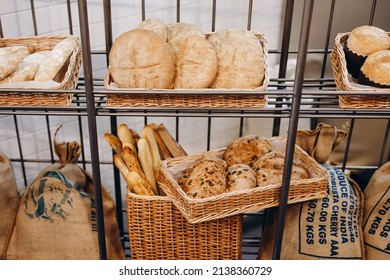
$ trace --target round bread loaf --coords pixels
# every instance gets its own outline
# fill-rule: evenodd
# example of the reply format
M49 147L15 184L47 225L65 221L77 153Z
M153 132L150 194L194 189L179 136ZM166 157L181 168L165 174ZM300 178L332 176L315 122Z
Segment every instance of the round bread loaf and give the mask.
M383 50L374 53L368 56L361 68L359 79L359 83L372 86L379 87L390 88L390 50Z
M0 48L0 80L4 79L7 76L16 70L19 64L25 57L29 55L30 52L28 47L26 46L10 46L8 47L4 47Z
M168 37L168 33L167 28L164 23L160 20L156 18L152 18L142 21L141 24L137 28L150 30L156 33L165 41L167 41Z
M248 135L236 139L228 145L224 154L224 159L229 167L230 166L236 164L246 164L252 167L256 160L273 149L272 145L270 141L264 137L252 135Z
M241 190L246 190L251 189L256 187L256 172L249 166L245 164L234 164L229 167L227 171L227 190L228 192Z
M258 187L265 186L273 184L280 184L282 181L284 165L284 160L285 156L284 153L275 150L266 154L257 160L253 166L253 168L257 174L256 182ZM309 174L307 170L303 166L301 162L295 158L294 158L291 175L291 181L295 181L309 178Z
M177 41L181 41L185 38L191 35L196 35L200 37L204 37L204 33L198 28L194 25L187 23L177 22L179 23L176 23L170 24L166 26L168 34L168 38L167 40L172 43L177 40ZM173 47L175 47L175 44L173 44Z
M351 31L347 39L346 43L344 47L345 56L347 64L348 71L353 77L357 79L359 77L360 69L364 62L367 56L371 54L380 50L386 50L390 48L390 38L388 34L383 30L379 28L372 26L364 25L356 28Z
M181 187L186 194L191 197L200 199L217 195L224 193L226 190L226 163L219 158L213 156L209 156L211 157L202 158L196 161L192 166L185 170L183 174L180 178L178 182Z
M75 49L78 43L78 38L72 35L64 39L54 46L52 50L48 53L46 57L41 63L35 76L34 80L40 82L45 82L54 79L56 75L64 65L68 59Z
M213 88L244 89L250 89L258 87L262 85L264 78L264 62L263 49L261 44L253 32L243 29L224 29L210 35L208 39L213 45L218 59L218 73L212 85Z
M109 60L110 64L109 69L112 79L120 88L144 88L165 89L172 88L175 74L173 55L167 43L158 35L154 32L146 29L134 29L120 35L115 41L109 53Z

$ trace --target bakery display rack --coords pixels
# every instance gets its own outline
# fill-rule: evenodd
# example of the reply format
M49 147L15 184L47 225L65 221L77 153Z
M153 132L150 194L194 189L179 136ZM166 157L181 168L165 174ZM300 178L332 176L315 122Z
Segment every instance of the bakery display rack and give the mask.
M98 134L99 121L109 122L112 134L117 135L118 119L122 117L143 119L145 126L151 118L170 118L175 120L174 138L180 143L180 122L186 118L198 118L207 119L207 136L205 150L211 150L213 122L217 119L234 119L240 122L236 136L243 136L246 119L269 120L272 124L271 136L278 136L281 132L281 121L288 121L288 129L285 166L282 185L273 259L279 259L283 234L283 230L289 187L296 133L299 121L305 119L310 121L313 129L321 119L347 120L350 124L350 132L345 143L345 152L339 166L342 170L372 172L390 159L388 148L390 125L390 106L382 108L340 108L339 103L339 96L347 96L365 94L365 92L337 90L334 77L325 75L326 67L329 67L330 56L334 42L331 37L332 23L337 1L331 0L324 49L312 49L308 47L312 23L316 20L313 16L314 0L305 0L300 23L299 44L297 49L291 49L290 44L294 13L298 1L285 0L283 26L280 49L268 49L268 56L277 58L279 62L278 75L270 77L267 90L257 92L258 97L267 97L267 106L260 108L231 107L226 108L150 106L116 107L107 105L107 94L130 94L125 91L111 91L104 88L104 77L97 77L93 72L93 57L102 56L108 61L108 53L113 43L111 5L114 1L102 0L101 4L104 12L104 25L105 50L91 51L87 0L77 1L82 52L82 71L75 90L68 90L72 95L71 105L63 106L0 105L0 116L11 116L17 143L18 157L12 157L11 161L20 165L24 184L28 184L26 171L33 163L54 163L56 159L52 147L49 159L35 159L25 150L19 133L21 116L42 116L45 120L48 143L52 142L53 131L50 124L53 117L60 117L64 119L77 117L79 126L75 128L79 133L82 146L89 147L89 151L84 150L79 163L85 168L90 168L93 175L95 191L99 242L101 259L107 258L104 234L101 191L101 166L112 165L114 193L121 236L128 258L131 258L129 247L129 233L127 227L127 214L120 175L111 161L102 161L99 157L99 142L104 141ZM352 165L348 162L355 124L358 120L384 120L383 137L377 164L368 166ZM242 258L255 260L261 240L261 230L264 217L264 212L244 213L243 220L242 245ZM318 77L310 78L305 76L306 59L308 54L320 54L323 58ZM209 31L215 31L217 11L221 1L211 0L210 5L211 25ZM289 56L297 56L297 62L294 79L287 78L287 63ZM239 1L248 7L247 26L242 27L250 30L252 21L257 15L252 12L254 0ZM69 34L73 34L76 25L72 22L71 0L67 0L67 12L63 14L69 21ZM34 4L34 0L31 0L31 15L34 35L39 35ZM2 94L33 94L34 90L18 89L1 89ZM372 1L368 24L372 25L376 14L377 1ZM246 97L250 94L243 90L223 91L224 95L232 95ZM162 90L144 90L137 94L147 96L165 94ZM176 20L180 21L181 4L185 1L176 0ZM146 18L147 8L143 0L140 12L140 21ZM201 95L206 93L200 90L187 90L185 94ZM5 26L0 24L0 34L3 39ZM208 93L217 97L222 93L216 90ZM382 91L381 95L390 98L390 92ZM54 95L57 90L41 90ZM184 94L173 91L169 94ZM84 143L85 138L89 138L89 143ZM4 140L0 134L0 142Z

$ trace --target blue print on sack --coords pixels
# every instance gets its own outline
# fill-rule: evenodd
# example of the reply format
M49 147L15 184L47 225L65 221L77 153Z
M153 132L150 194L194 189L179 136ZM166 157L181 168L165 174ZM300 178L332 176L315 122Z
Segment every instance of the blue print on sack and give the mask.
M32 219L37 218L41 218L53 222L58 218L64 220L70 215L70 211L73 207L73 201L71 195L71 190L77 190L82 199L90 196L86 193L82 192L78 187L76 188L69 182L61 172L57 171L48 171L43 176L39 182L38 186L34 184L29 189L26 197L25 206L25 212L28 217ZM65 185L68 189L64 188Z

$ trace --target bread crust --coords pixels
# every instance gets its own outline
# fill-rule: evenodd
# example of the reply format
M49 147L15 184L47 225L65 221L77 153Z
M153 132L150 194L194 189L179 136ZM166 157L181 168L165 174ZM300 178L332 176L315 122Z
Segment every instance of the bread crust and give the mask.
M347 42L348 49L352 52L361 56L365 57L377 51L381 50L385 50L390 48L390 38L386 31L374 26L363 25L355 28L351 32L348 37Z

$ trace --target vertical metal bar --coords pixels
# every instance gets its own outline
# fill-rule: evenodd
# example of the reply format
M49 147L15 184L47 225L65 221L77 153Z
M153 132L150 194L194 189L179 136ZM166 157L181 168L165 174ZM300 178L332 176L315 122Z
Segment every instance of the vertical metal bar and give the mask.
M18 148L22 171L24 181L24 185L27 186L28 183L27 182L25 165L24 160L23 152L21 142L20 134L17 117L16 115L13 115L14 122Z
M211 117L208 117L207 132L207 151L211 150L210 149L211 143L211 121L212 121ZM211 114L211 111L209 111L209 114Z
M109 57L108 55L113 43L112 26L111 5L111 1L109 0L105 0L103 1L104 15L105 37L106 57L106 62L108 68L109 65Z
M215 31L216 17L216 0L213 0L212 11L212 26L211 31L213 32Z
M369 21L369 25L373 25L374 15L375 17L375 12L376 8L377 0L373 0L371 11Z
M281 247L282 243L285 218L287 207L289 189L293 160L295 151L296 133L299 117L299 112L301 101L307 52L314 1L315 0L305 0L301 27L297 61L296 74L294 82L294 92L288 132L283 174L280 201L280 205L278 209L278 215L274 248L273 255L273 259L280 259Z
M30 0L30 4L32 16L33 26L34 31L34 35L36 36L38 35L37 26L35 11L35 9L34 0Z
M180 22L180 4L181 4L180 0L177 0L177 4L176 15L176 22Z
M145 0L142 0L141 2L141 6L142 12L141 10L142 14L142 21L146 20L145 19Z
M239 135L239 137L243 136L244 119L242 116L240 119ZM242 112L241 110L241 114L244 114L243 110Z
M288 56L290 41L292 24L294 4L294 0L287 0L285 12L282 41L281 52L279 67L279 71L278 78L286 78ZM280 132L281 117L274 117L272 136L278 136ZM278 89L283 89L286 87L278 86ZM276 101L282 101L282 98L277 98ZM283 105L277 104L276 107L280 107ZM277 82L280 84L283 82Z
M324 53L322 65L320 78L323 79L325 75L326 68L328 56L328 51L332 26L335 6L335 0L332 0L330 10L328 21L327 32L325 44L324 49ZM315 126L316 128L318 122L318 118L312 118L311 121L311 129L315 129ZM315 101L320 101L320 99L315 99ZM315 107L319 108L319 105L315 105ZM319 89L322 89L322 86L320 86ZM323 84L322 80L320 83Z
M0 38L4 38L3 30L1 21L1 17L0 19Z
M248 14L247 23L247 30L251 30L252 18L253 4L253 0L249 0Z
M355 119L351 119L350 127L349 129L349 133L347 139L345 151L342 166L342 170L344 173L348 158L350 149L350 145L352 137L352 134L354 129Z
M48 138L49 145L50 149L49 148L51 160L52 165L55 162L54 157L53 145L52 140L51 134L50 123L48 115L46 115L46 123ZM48 112L46 109L45 112Z
M71 5L70 0L67 0L67 5L68 19L69 31L70 35L73 35L73 25L72 20Z
M176 136L175 138L176 142L179 142L179 117L176 117ZM177 111L176 109L176 113L179 113L178 109Z
M91 51L89 35L89 29L87 5L86 0L79 0L78 3L79 11L80 31L82 46L82 54L83 68L85 83L85 87L87 107L88 125L89 130L90 146L92 165L92 170L94 186L98 232L98 238L100 259L107 259L104 221L102 197L101 186L101 182L99 160L99 151L97 135L96 116L93 89L93 79L91 57Z
M384 156L386 149L389 136L390 124L390 118L387 123L387 125L385 133L384 138L380 155L380 157L378 165L379 167L383 165L385 163ZM386 161L387 163L387 160Z

